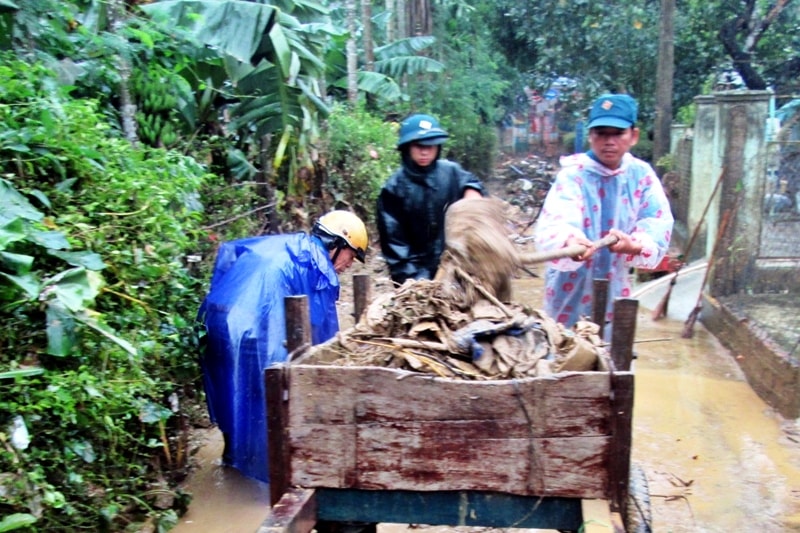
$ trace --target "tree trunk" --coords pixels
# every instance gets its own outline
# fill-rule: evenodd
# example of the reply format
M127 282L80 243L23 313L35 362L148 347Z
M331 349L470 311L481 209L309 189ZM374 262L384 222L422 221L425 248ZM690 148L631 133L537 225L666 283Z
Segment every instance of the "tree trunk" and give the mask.
M408 4L409 22L409 32L410 36L433 35L433 19L431 11L430 0L410 0Z
M270 206L266 213L267 220L261 233L272 234L278 233L278 218L275 208L276 201L275 196L275 190L271 183L272 168L270 153L272 134L270 133L262 136L260 142L259 161L260 167L257 181L258 183L257 190L261 197L265 199Z
M396 37L398 40L406 38L410 36L408 26L409 13L407 8L408 4L408 0L395 0L396 13L397 31Z
M362 35L365 65L363 70L370 72L374 71L374 46L372 32L372 25L371 21L372 13L372 0L361 0L362 16Z
M395 0L385 0L385 11L390 12L391 16L387 24L386 29L386 43L392 43L395 39L398 16L398 12Z
M117 61L120 78L119 88L120 100L121 125L125 138L134 146L138 145L137 124L135 118L136 110L136 106L133 101L130 92L129 83L131 71L130 63L123 53L119 53ZM112 0L109 5L109 26L112 33L117 33L125 19L125 3L121 0Z
M674 24L675 0L661 0L660 28L659 39L659 49L656 78L656 93L655 98L656 102L654 132L653 161L656 162L670 152L670 147L672 111L674 61Z
M357 77L358 73L357 64L357 48L355 36L356 34L356 17L357 9L356 0L347 0L345 5L346 9L347 27L349 35L346 45L347 69L347 88L348 102L352 105L357 104L358 94Z
M751 90L766 90L767 84L752 64L752 56L750 52L742 49L736 41L736 35L742 28L742 19L738 18L724 23L719 32L720 39L726 52L732 60L732 64L742 78L747 88Z

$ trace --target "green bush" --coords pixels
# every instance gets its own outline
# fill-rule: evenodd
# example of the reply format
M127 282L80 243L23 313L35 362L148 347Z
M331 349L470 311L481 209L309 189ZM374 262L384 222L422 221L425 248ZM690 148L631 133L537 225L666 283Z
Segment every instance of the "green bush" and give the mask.
M450 135L450 137L444 147L443 157L459 163L467 169L484 179L491 176L494 171L494 159L498 142L496 128L484 124L479 115L465 110L461 115L455 116L444 115L441 119L443 125Z
M5 429L13 420L29 433L29 443L0 447L0 515L43 531L139 529L145 521L167 530L188 502L175 487L184 474L188 452L184 433L188 405L200 399L194 317L208 278L207 263L190 261L190 256L211 257L218 240L226 240L229 233L215 233L201 226L206 215L201 200L248 209L248 188L231 189L190 157L162 149L134 148L113 129L94 101L71 99L59 89L52 74L38 64L30 65L5 57L0 66L0 85L5 91L0 111L0 319L0 408L3 440L13 431ZM239 232L247 225L222 226ZM2 528L17 527L0 521Z
M327 172L327 188L332 197L335 207L346 207L351 209L370 225L374 222L376 199L381 187L386 180L400 165L400 156L396 148L398 123L386 122L361 108L351 110L345 105L336 105L329 117L324 135L323 156L325 168Z

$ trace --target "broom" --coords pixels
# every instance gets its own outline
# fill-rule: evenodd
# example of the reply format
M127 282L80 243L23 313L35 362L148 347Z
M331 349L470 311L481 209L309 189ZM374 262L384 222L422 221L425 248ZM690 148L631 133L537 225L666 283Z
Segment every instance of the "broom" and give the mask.
M692 338L694 325L702 308L702 303L704 288L708 280L718 250L727 228L732 213L732 209L728 209L723 213L714 245L710 256L708 262L701 285L696 305L687 318L685 322L681 337L685 339Z
M700 218L696 224L684 251L682 255L684 259L688 260L690 256L690 252L697 237L713 199L721 185L724 175L724 168L723 168L711 194L705 206ZM673 274L665 294L652 312L652 320L656 321L667 316L668 305L672 290L676 283L681 267Z

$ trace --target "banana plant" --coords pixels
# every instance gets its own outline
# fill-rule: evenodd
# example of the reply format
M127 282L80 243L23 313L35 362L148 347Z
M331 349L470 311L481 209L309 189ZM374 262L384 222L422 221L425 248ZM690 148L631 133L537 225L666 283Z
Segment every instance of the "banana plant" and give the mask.
M266 133L276 135L279 139L272 165L278 170L288 161L290 170L289 194L293 193L291 176L296 165L311 167L312 163L312 148L319 135L318 123L330 113L320 89L325 66L321 60L326 31L330 32L327 9L319 3L305 0L287 0L265 3L236 0L163 0L140 6L141 10L155 21L163 24L165 31L177 25L190 38L202 46L217 53L222 60L219 66L225 71L226 85L234 102L227 107L231 120L227 125L229 131L256 144Z
M374 49L375 57L374 71L359 70L357 77L359 90L376 96L388 102L406 99L407 95L403 93L398 80L404 76L442 72L444 68L443 64L437 60L416 54L435 43L435 38L431 36L418 36L399 40ZM333 84L336 88L346 88L346 75L342 75L341 69L346 65L333 60L328 63L329 71L339 76ZM337 57L339 53L331 51L328 57L332 59Z
M443 72L445 66L435 59L419 54L437 41L434 36L414 36L391 41L373 49L375 62L372 70L365 69L363 63L356 74L359 91L373 95L384 101L391 102L408 99L406 95L397 81L406 76ZM347 68L346 45L350 34L342 29L337 33L332 33L325 52L326 72L328 78L333 79L332 86L342 89L347 89ZM386 35L393 14L389 11L379 11L370 20L376 27L378 35ZM346 14L340 9L331 11L331 16L337 28L343 28ZM359 60L363 62L364 50L359 50ZM363 28L358 28L356 32L366 34Z

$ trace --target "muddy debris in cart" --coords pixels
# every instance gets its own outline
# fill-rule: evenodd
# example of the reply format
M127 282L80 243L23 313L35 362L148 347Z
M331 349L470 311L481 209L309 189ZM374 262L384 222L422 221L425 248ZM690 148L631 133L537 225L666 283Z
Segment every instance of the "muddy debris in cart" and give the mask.
M566 371L593 371L607 366L607 352L598 334L598 326L588 321L578 323L573 329L567 329L542 312L514 303L504 303L492 298L482 297L467 305L460 294L436 280L409 280L394 291L378 295L367 308L359 322L352 328L342 331L331 341L313 348L298 362L356 366L380 366L434 374L440 377L474 380L509 379L539 376ZM315 354L321 354L325 361L318 361Z

